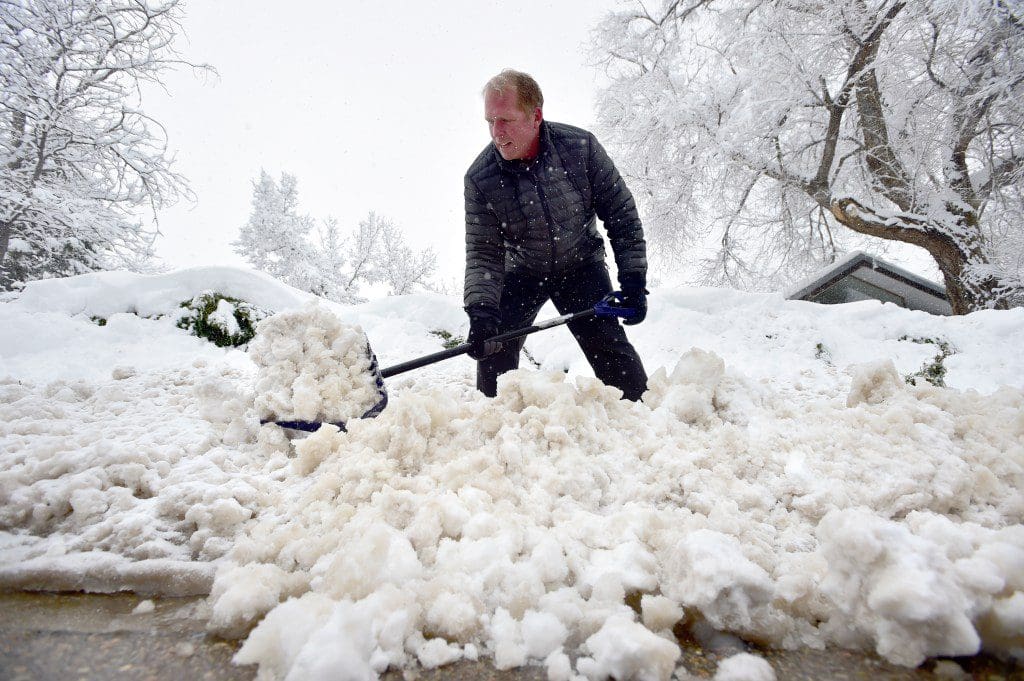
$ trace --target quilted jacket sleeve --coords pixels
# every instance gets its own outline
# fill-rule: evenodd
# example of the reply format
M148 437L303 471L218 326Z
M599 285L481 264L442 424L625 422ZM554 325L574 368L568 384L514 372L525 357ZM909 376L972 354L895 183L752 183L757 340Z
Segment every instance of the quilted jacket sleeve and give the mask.
M645 284L647 270L646 247L642 226L633 197L610 157L595 137L591 134L590 153L588 161L588 178L592 187L594 207L598 217L606 228L615 258L620 284L626 278L641 285Z
M465 180L466 262L464 289L464 301L467 311L476 308L497 316L504 273L504 245L497 216L488 206L485 198L476 185L471 176L467 173Z

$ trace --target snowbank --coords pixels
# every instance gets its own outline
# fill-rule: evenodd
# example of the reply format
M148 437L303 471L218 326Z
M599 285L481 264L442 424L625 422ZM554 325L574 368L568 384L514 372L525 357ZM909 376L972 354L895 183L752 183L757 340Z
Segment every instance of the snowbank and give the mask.
M404 393L376 420L354 422L347 434L324 430L297 444L293 474L313 479L291 502L262 512L221 565L214 588L214 626L230 633L251 624L301 579L306 596L270 612L241 651L239 660L296 670L281 654L278 632L309 625L313 647L337 616L372 638L386 629L381 618L402 621L403 636L373 639L337 664L380 672L388 665L413 663L426 641L446 640L449 658L488 649L499 667L545 663L553 653L584 651L576 669L592 678L667 678L677 654L666 628L651 632L625 603L627 594L658 593L721 630L778 646L872 645L889 660L915 666L930 654L963 655L978 651L977 621L994 622L1024 587L1024 505L1020 496L1024 397L1013 389L988 396L896 384L887 398L848 406L843 398L795 408L786 398L744 382L710 353L693 353L638 406L620 401L616 391L587 378L569 384L560 373L516 372L504 380L497 400L456 401L439 392ZM859 371L884 376L859 383L882 384L891 369L872 365ZM1006 637L1016 626L1010 617L996 626ZM556 634L536 634L539 621ZM317 657L300 646L294 655ZM220 599L221 584L234 596Z
M233 432L245 438L256 426L244 411L251 408L251 391L234 392L230 380L242 386L252 375L220 364L213 381L206 359L178 369L142 372L121 364L102 382L74 380L35 385L0 378L0 530L0 583L21 588L51 588L107 591L124 589L174 595L208 593L213 575L213 560L225 554L242 525L263 502L273 470L287 465L287 453L229 446Z
M39 312L58 312L70 315L80 314L105 318L117 313L128 312L146 317L172 313L182 301L189 300L201 291L215 291L225 295L241 299L265 309L281 311L297 307L313 299L311 295L285 285L262 272L235 267L205 266L184 269L156 275L143 275L121 271L92 273L59 279L47 279L30 282L12 305L23 310Z
M916 665L928 656L972 654L982 647L1021 655L1024 632L1024 357L1024 310L939 318L874 303L827 307L722 291L654 291L648 321L630 331L652 375L644 404L631 404L592 378L564 328L536 334L526 344L535 366L505 376L494 401L474 393L471 361L458 358L389 381L390 405L377 419L352 420L347 433L330 428L291 443L279 428L258 426L257 364L245 351L216 349L169 325L128 314L125 305L158 298L166 280L110 279L83 295L78 277L0 307L0 585L39 588L129 589L170 594L210 591L214 628L228 634L249 633L237 661L259 663L267 677L324 678L342 668L363 679L388 667L433 666L486 656L499 668L543 664L550 678L669 678L678 657L672 627L711 627L770 645L865 647L901 664ZM364 329L384 366L441 348L435 331L466 332L459 301L436 296L413 296L330 310ZM323 328L288 290L271 285L260 305L288 312L292 330ZM943 362L945 388L904 379L937 359L937 340L953 349ZM760 660L741 658L719 669L722 678L772 678ZM48 308L45 301L82 296L71 308ZM214 287L204 280L166 300ZM87 319L100 311L111 316L103 328ZM24 329L40 332L38 342L24 343Z

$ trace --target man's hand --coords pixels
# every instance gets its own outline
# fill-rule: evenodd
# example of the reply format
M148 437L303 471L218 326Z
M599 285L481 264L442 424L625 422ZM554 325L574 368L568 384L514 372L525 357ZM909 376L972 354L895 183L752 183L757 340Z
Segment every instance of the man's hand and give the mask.
M637 311L633 317L623 319L622 324L627 325L635 325L644 321L647 311L647 296L648 292L645 287L645 278L643 274L625 273L620 276L621 294L621 300L623 307L631 308Z
M468 353L470 357L479 361L502 350L502 343L490 340L498 331L498 321L496 317L489 313L482 311L472 311L469 313L470 319L470 327L467 342L471 347Z
M622 320L623 325L635 325L641 323L645 319L647 311L647 290L642 287L638 288L623 288L621 296L623 306L634 309L637 313L633 316Z

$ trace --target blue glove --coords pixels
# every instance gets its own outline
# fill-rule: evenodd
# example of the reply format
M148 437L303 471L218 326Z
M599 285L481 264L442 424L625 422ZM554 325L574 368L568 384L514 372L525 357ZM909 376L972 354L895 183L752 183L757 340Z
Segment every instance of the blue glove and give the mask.
M498 316L488 310L477 308L468 311L470 319L470 327L467 342L471 347L468 353L470 357L479 361L502 350L502 342L489 340L498 333Z

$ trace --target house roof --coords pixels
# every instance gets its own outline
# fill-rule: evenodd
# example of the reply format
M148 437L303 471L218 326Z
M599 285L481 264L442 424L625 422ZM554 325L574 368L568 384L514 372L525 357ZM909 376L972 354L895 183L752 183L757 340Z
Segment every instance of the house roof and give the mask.
M938 284L893 264L861 251L853 251L839 260L797 284L785 293L786 299L803 300L810 300L820 293L862 268L866 268L885 279L892 281L894 291L907 287L943 301L948 301L945 288Z

